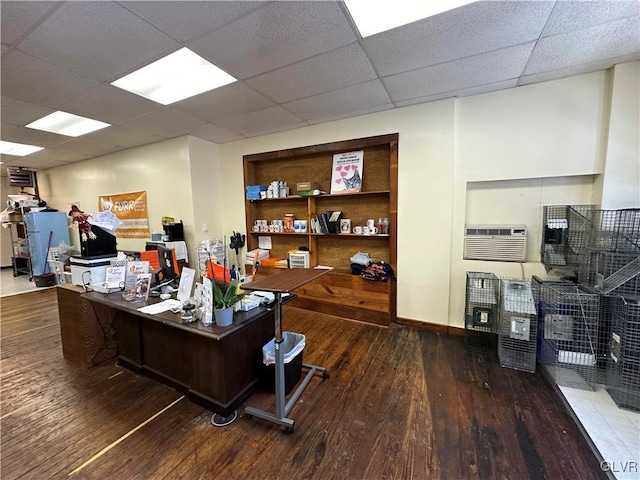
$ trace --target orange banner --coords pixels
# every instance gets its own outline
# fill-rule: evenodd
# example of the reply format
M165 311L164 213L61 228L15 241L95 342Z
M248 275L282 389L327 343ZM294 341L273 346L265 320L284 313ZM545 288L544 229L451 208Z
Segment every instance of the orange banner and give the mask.
M111 211L123 224L116 231L116 238L150 238L146 192L133 192L120 194L100 196L98 198L99 211Z

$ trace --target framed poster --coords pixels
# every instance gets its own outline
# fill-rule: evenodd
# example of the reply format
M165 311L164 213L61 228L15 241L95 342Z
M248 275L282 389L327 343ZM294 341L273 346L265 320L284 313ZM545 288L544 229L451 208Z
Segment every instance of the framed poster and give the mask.
M362 188L363 162L364 150L337 154L333 155L333 161L331 185L330 193L347 193L360 192Z

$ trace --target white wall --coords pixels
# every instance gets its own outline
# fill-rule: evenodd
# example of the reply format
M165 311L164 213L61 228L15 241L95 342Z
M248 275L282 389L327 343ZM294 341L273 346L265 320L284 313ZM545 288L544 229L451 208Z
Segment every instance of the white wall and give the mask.
M189 246L193 242L194 234L191 179L188 144L187 137L182 137L103 156L88 160L38 172L40 194L52 207L67 212L72 202L80 201L80 208L88 213L98 210L98 196L139 191L147 191L148 211L150 231L162 231L161 216L173 216L178 222L181 218L185 224L185 235ZM118 248L124 250L144 250L146 239L118 239Z
M640 158L638 154L640 147L640 62L617 65L614 69L611 97L611 118L607 140L607 156L606 169L601 178L602 197L598 203L605 209L638 208L640 203Z
M192 242L244 229L243 155L390 133L399 133L398 317L453 326L463 326L464 282L466 270L493 271L502 276L545 274L537 256L541 205L590 203L595 190L593 179L606 170L607 142L611 112L623 111L609 106L616 74L596 73L472 97L447 100L382 112L215 146L209 142L184 137L48 171L48 191L65 209L71 201L80 200L85 208L96 205L98 194L143 190L148 192L152 228L159 228L160 217L165 214L184 219ZM525 265L497 262L462 261L463 229L468 219L505 223L522 218L533 233ZM621 137L622 146L638 157L637 136ZM633 97L626 87L613 92L620 102ZM201 232L202 223L210 223L209 235ZM627 155L621 164L631 161Z

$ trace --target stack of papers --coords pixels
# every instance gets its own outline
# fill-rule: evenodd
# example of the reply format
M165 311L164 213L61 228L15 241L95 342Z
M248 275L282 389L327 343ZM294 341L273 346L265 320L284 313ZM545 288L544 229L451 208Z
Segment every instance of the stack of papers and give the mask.
M256 254L258 255L257 259L259 263L262 259L269 258L269 252L268 250L260 249L255 249L246 253L246 263L250 265L253 265L254 259Z
M173 299L169 299L164 301L143 307L136 309L139 311L149 314L156 314L164 312L172 309L173 308L179 307L183 304L179 300Z

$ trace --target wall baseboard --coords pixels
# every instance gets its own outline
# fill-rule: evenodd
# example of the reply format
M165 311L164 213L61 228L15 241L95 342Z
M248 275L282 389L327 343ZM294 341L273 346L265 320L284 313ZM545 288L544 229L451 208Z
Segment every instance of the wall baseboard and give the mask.
M414 320L406 319L398 317L395 322L398 324L415 328L425 330L433 331L450 335L464 336L464 329L459 327L454 327L450 326L418 321Z

